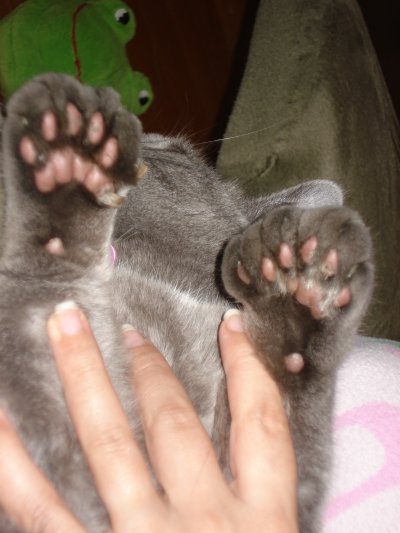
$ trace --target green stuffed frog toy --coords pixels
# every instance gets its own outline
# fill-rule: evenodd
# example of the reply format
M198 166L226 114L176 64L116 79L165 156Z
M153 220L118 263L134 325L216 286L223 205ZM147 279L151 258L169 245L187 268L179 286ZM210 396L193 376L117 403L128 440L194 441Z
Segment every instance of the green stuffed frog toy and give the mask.
M135 34L135 19L132 10L120 0L89 0L85 2L74 0L26 0L0 22L0 89L6 99L26 81L38 74L51 71L70 74L84 83L96 86L110 86L120 94L123 105L135 114L140 115L151 105L153 94L149 80L139 72L132 70L125 49L126 44Z

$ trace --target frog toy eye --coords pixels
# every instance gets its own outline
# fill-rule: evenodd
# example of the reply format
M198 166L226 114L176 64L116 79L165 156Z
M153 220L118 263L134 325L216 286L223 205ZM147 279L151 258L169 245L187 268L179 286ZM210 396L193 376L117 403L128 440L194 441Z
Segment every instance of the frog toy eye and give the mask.
M130 19L130 14L128 10L124 8L119 8L121 9L116 10L114 14L115 18L117 22L123 25L127 25L129 23Z
M139 93L138 98L139 104L142 106L146 105L149 102L150 98L149 92L146 90L141 90Z

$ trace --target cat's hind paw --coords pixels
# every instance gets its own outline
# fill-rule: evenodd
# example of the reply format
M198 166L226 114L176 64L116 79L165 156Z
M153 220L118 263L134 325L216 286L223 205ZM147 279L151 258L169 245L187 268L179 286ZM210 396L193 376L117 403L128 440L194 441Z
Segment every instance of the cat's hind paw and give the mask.
M318 320L335 317L339 311L362 299L363 295L370 292L372 284L371 243L368 230L354 211L344 207L312 209L305 210L292 207L283 207L274 209L229 242L225 251L223 265L223 277L226 290L239 301L254 307L266 305L270 297L289 298L307 309L313 319Z
M22 162L24 175L31 179L39 192L49 193L64 185L74 182L81 185L94 196L99 204L117 207L122 201L120 193L136 183L143 173L145 166L140 162L139 145L141 130L140 122L120 106L119 99L115 92L107 88L97 89L82 85L71 77L59 74L47 74L35 78L16 93L9 103L7 110L8 130L13 139L17 156Z

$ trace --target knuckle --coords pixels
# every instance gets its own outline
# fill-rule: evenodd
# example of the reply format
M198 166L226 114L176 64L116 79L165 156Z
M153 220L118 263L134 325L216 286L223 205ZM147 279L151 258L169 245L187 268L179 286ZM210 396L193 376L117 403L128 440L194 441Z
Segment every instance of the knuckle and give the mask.
M85 361L85 354L87 353L82 350L79 351L79 360L76 356L77 353L76 348L66 349L64 356L64 359L71 358L75 357L75 361L69 364L67 369L71 377L70 381L73 383L77 383L81 384L86 383L91 383L95 375L93 372L93 366L91 361L88 357Z
M170 370L165 360L160 355L158 351L151 345L146 344L135 348L135 356L133 360L133 367L136 377L139 382L144 379L148 379L148 376L156 373L162 376L168 374Z
M257 430L269 436L278 437L289 432L287 420L283 412L273 409L254 409L242 415L239 420L233 420L232 424L236 425L239 431Z
M202 531L206 531L208 533L227 533L232 531L232 525L225 515L219 510L213 509L209 509L203 513L201 517Z
M107 457L115 456L119 457L123 454L127 453L131 450L132 444L132 440L131 435L128 435L124 429L118 426L102 428L94 434L92 433L91 437L90 448L92 453Z
M167 530L166 525L166 516L161 521L159 515L154 512L154 508L149 509L145 508L146 509L135 510L134 517L131 512L128 513L128 517L123 519L123 530L126 531L150 532L165 531Z
M150 431L155 428L171 431L187 431L193 429L198 423L197 419L191 407L185 403L176 401L174 402L168 402L158 408L156 412L152 414L148 421L147 426Z
M54 531L53 508L48 502L44 501L35 500L27 503L25 510L25 516L27 517L25 525L29 533L50 533Z

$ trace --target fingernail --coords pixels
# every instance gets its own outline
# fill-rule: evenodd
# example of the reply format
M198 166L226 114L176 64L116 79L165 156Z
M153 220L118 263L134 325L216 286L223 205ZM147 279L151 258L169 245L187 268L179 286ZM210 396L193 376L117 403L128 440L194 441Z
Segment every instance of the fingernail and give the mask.
M77 334L82 331L83 327L80 310L76 303L72 300L67 300L55 306L55 312L57 319L58 327L62 333L68 336L72 336Z
M132 325L128 324L123 324L122 329L124 336L124 343L127 348L135 348L146 344L146 340Z
M223 317L223 320L226 324L229 331L236 332L244 332L244 326L242 316L242 312L237 309L230 309L226 311Z

